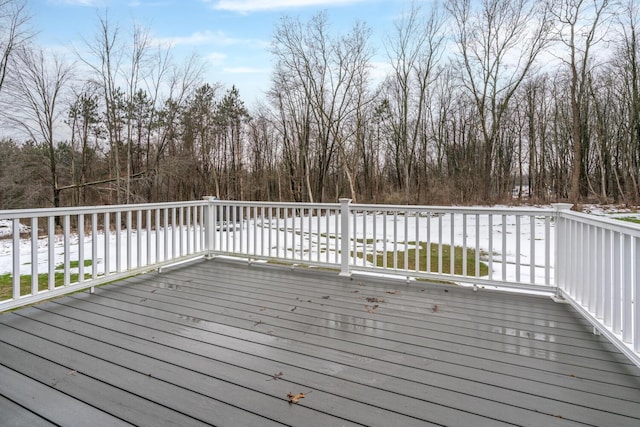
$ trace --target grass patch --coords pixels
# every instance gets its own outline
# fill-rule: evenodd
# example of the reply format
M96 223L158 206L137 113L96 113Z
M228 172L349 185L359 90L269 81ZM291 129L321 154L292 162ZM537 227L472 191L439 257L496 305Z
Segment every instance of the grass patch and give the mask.
M12 298L13 293L12 289L12 274L8 273L0 275L0 301ZM31 294L31 275L22 275L20 278L20 295L27 295ZM41 291L48 289L49 273L38 274L38 290ZM54 282L56 287L64 285L64 273L60 272L56 272L54 275ZM79 278L79 274L73 272L70 276L70 283L78 282ZM85 279L91 279L91 274L85 274Z
M454 269L453 274L450 270L451 262L451 249L449 245L442 245L442 274L463 275L463 248L457 245L454 249ZM430 270L427 269L427 247L425 242L419 242L419 263L420 267L419 271L425 272L429 271L434 272L438 272L439 261L438 244L431 243L430 248ZM408 256L408 269L416 271L416 248L406 251L397 251L397 267L403 269L405 264L405 256ZM378 253L374 262L373 254L367 254L367 260L377 266L382 267L384 264L385 256L387 268L393 268L394 262L394 254L391 250L385 253ZM476 267L475 250L467 248L467 252L466 267L468 276L474 276ZM489 272L486 263L480 262L479 268L480 276L487 276Z
M640 224L640 218L634 217L616 217L615 219L627 222L635 223L636 224Z
M77 260L73 260L71 261L70 262L70 268L78 268L79 266L79 261ZM84 261L84 266L87 267L92 265L93 261L89 259ZM54 268L58 270L64 269L64 263L61 263Z
M372 238L363 239L361 238L357 238L355 241L358 243L362 244L371 245L378 242L379 241ZM354 240L352 239L351 239L352 241Z

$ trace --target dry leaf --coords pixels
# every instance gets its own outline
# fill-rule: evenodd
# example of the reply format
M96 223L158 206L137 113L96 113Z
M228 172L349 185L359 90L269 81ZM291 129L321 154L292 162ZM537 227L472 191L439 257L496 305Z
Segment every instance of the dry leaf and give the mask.
M385 293L393 295L399 293L399 291L386 291Z
M435 304L432 309L432 310L434 313L439 312L439 306L436 304Z
M287 396L289 400L289 403L298 403L299 399L305 398L305 394L303 393L299 393L295 395L291 394L293 393L288 393Z
M277 373L272 375L272 378L265 381L277 380L281 378L283 374L283 372L279 372Z
M380 306L377 304L376 304L371 307L367 305L365 305L365 309L366 309L368 313L373 313L375 309L376 309Z
M322 296L322 299L328 299L331 297L329 296Z
M359 293L359 290L354 290L352 291L350 292L352 293Z
M366 300L367 302L376 303L380 303L385 302L384 299L379 299L375 297L367 297Z
M72 370L68 372L67 375L71 375L74 376L78 373L77 372L76 370Z

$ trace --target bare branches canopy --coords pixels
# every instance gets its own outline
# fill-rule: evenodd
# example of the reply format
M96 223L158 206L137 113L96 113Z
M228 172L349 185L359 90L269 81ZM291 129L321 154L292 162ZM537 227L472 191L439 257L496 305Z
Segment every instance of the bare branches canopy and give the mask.
M97 17L96 32L77 53L79 68L31 44L24 2L0 0L0 100L12 108L2 108L4 120L23 130L24 141L0 141L1 161L24 164L20 171L5 164L0 169L0 208L68 204L121 203L199 198L211 194L221 198L311 201L332 201L345 196L364 202L417 203L490 203L525 198L541 203L559 200L640 203L640 50L638 39L640 11L636 1L586 0L457 0L408 4L384 38L384 44L375 47L372 28L360 21L343 31L336 30L327 11L305 20L285 16L274 26L271 47L275 67L263 102L247 108L238 89L202 80L202 62L195 58L175 64L170 46L156 45L143 26L123 30L105 15ZM30 179L17 180L11 175L22 172Z

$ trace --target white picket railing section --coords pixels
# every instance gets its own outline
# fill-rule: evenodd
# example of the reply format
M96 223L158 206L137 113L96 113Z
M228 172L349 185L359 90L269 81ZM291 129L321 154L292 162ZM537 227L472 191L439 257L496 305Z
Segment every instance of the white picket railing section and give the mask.
M45 299L101 284L191 258L205 252L204 211L208 204L204 201L191 202L75 208L41 209L0 211L0 221L11 224L11 234L9 239L0 240L0 256L11 256L11 287L10 298L6 298L6 286L0 288L0 311L17 307Z
M411 280L415 278L450 281L477 286L510 288L545 292L568 301L640 367L640 313L634 300L640 292L640 226L571 212L567 204L558 204L551 208L471 208L351 204L347 198L335 204L243 202L207 199L202 201L119 206L0 211L0 224L10 223L13 231L8 238L0 239L0 257L11 256L10 289L0 284L0 311L17 307L197 257L234 256L253 261L260 260L336 268L342 276L357 273L383 273ZM0 271L0 279L10 277Z
M640 367L640 305L636 302L640 295L640 226L617 220L608 219L564 210L558 219L557 230L558 245L557 274L557 282L560 296L570 303L584 316L589 319L596 329L619 347L619 349Z

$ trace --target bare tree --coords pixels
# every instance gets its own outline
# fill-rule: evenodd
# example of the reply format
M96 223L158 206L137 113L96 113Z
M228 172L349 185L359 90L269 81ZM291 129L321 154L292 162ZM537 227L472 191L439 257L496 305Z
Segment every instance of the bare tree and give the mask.
M140 89L141 81L145 79L147 74L150 72L147 68L149 64L150 37L147 29L137 24L133 24L132 41L128 51L128 70L123 73L127 85L126 102L126 145L127 149L125 195L125 202L130 204L132 195L131 182L132 175L135 171L134 158L134 148L139 146L143 137L139 131L134 137L134 116L138 115L151 114L149 111L149 102L146 98L147 94ZM142 127L147 127L138 120ZM134 138L138 140L134 145ZM143 109L146 111L139 111Z
M97 147L100 133L97 88L93 85L89 84L82 87L79 91L75 93L68 110L68 123L71 129L71 170L73 185L76 185L75 191L74 204L82 205L86 203L85 193L89 168L89 153ZM76 155L80 156L80 165L77 169L75 162ZM93 136L94 143L92 148L91 140Z
M300 85L291 85L292 81L288 77L289 71L284 64L278 64L272 78L272 88L269 95L275 110L273 122L280 136L282 146L283 162L282 167L287 175L288 187L294 201L315 200L311 183L311 128L312 124L310 99L306 96L304 90L300 90Z
M303 141L315 142L314 150L304 148L300 159L307 164L313 153L314 182L310 182L308 168L304 173L309 186L313 185L314 190L307 193L311 202L315 199L324 200L326 196L326 185L337 154L342 162L342 170L346 174L352 198L356 198L353 172L347 159L346 136L348 119L357 109L358 100L363 101L356 86L366 84L366 71L371 54L368 47L369 29L363 23L356 23L350 33L344 36L331 36L326 13L319 13L304 25L299 21L285 18L275 31L273 52L277 60L277 67L274 82L278 85L272 89L274 102L280 107L297 109L293 114L301 126L294 132L303 136ZM282 99L281 93L288 94L287 99ZM288 132L285 142L292 133Z
M32 36L32 34L28 26L30 17L26 9L26 1L22 0L0 0L0 92L1 94L7 75L12 57L16 51L24 47Z
M495 150L506 113L515 93L530 72L539 53L548 43L548 33L550 22L547 8L545 4L536 0L482 0L478 11L473 10L475 3L470 0L448 0L447 7L455 23L455 40L459 56L458 64L461 71L460 78L473 99L479 116L480 132L483 143L482 151L483 162L480 176L484 177L482 193L485 200L490 200L492 196L492 178Z
M122 102L120 98L122 95L118 88L117 79L121 69L123 58L123 48L120 43L118 26L113 28L106 13L99 18L98 29L94 39L85 43L89 52L85 55L78 53L79 59L93 71L95 80L102 91L104 107L104 115L110 150L110 156L112 160L112 173L116 183L115 194L115 203L121 203L121 190L120 151L123 145L122 124Z
M63 97L64 91L72 76L72 65L66 63L58 57L47 58L43 50L23 48L17 51L15 68L16 72L12 76L10 89L12 109L5 113L5 118L27 134L29 139L37 143L43 144L47 152L49 165L50 181L54 207L60 206L60 199L59 172L57 167L56 150L56 131L60 127L63 116L63 111L61 107L64 103Z
M405 203L409 203L412 195L411 180L415 163L421 131L426 122L430 87L437 79L437 66L443 52L444 28L444 17L436 3L432 8L428 16L423 16L420 8L415 2L411 8L395 25L394 35L387 41L387 52L393 71L386 82L389 92L389 103L393 119L390 123L392 128L391 148L393 153L399 186L404 189Z
M582 192L583 176L586 176L584 157L588 146L587 113L586 109L588 104L590 74L592 69L591 52L593 48L601 39L602 33L598 33L600 23L609 4L609 0L558 0L551 9L558 24L556 31L557 36L560 41L568 50L569 58L562 60L568 68L570 75L570 89L572 137L573 149L573 162L569 200L573 203L577 203L580 199Z
M637 201L640 196L640 34L640 6L637 1L627 0L623 6L619 20L619 25L621 36L620 46L618 56L614 61L614 68L617 72L616 75L623 77L617 81L624 85L621 89L623 109L623 115L627 117L626 121L628 136L623 152L626 159L628 179L628 193L633 193Z

